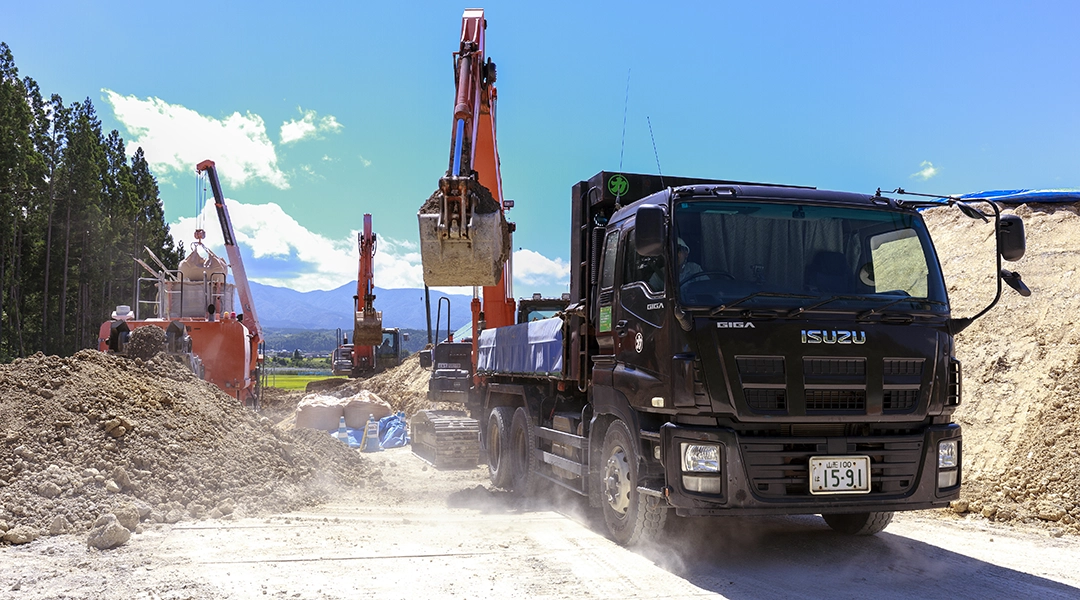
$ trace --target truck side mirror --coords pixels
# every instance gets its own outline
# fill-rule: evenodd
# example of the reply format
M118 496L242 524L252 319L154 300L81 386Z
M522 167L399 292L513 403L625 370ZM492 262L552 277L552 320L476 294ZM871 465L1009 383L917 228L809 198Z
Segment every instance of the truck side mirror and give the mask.
M1002 215L999 221L997 235L999 253L1004 260L1011 261L1017 261L1024 256L1026 248L1025 233L1022 218L1016 215Z
M636 247L638 255L647 256L661 256L664 250L665 212L662 207L654 205L647 205L639 208L636 214Z
M432 366L432 350L428 349L419 352L419 359L420 367L426 370L430 370Z

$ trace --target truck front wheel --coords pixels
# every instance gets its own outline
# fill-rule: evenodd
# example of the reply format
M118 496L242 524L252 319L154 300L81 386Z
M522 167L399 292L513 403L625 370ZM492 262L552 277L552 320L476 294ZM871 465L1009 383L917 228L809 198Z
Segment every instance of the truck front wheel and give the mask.
M485 440L487 453L490 479L494 487L508 489L512 482L512 468L510 456L510 432L513 413L513 407L500 406L492 409L489 417Z
M837 532L849 535L873 535L884 530L893 518L893 512L870 512L866 513L830 514L821 515L826 523Z
M516 496L526 497L533 495L537 486L537 473L538 463L537 459L536 438L534 428L524 407L518 407L513 415L510 430L509 450L511 473L511 486Z
M667 517L667 508L661 498L639 494L637 489L638 475L638 458L630 431L622 420L612 422L604 436L603 451L603 463L598 484L601 494L603 512L606 525L614 540L621 545L632 545L656 536L661 532Z

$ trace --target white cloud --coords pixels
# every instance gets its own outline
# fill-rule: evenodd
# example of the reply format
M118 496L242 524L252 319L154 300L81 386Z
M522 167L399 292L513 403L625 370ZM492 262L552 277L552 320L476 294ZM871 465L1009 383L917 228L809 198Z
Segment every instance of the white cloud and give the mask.
M513 253L513 279L517 295L531 295L533 291L523 288L538 287L549 288L555 286L569 286L569 265L560 258L550 259L534 251L526 249L519 249Z
M930 161L923 161L920 165L921 170L910 175L911 178L916 178L925 181L935 176L939 173L939 169L933 165Z
M274 203L255 205L225 199L249 279L259 283L303 291L334 289L356 279L358 266L357 229L342 239L333 239L311 232ZM423 270L418 244L413 240L400 240L378 235L374 282L379 288L423 288ZM518 296L528 296L537 291L548 296L568 289L569 267L562 259L549 259L532 250L523 249L514 252L514 282ZM227 256L213 203L207 203L201 215L201 223L206 232L205 244L219 256ZM195 217L186 217L171 225L172 235L189 249L196 226ZM471 288L438 288L451 293L471 294Z
M283 123L280 130L281 144L293 143L308 138L317 137L319 133L340 131L343 127L334 116L318 117L316 112L312 110L305 111L300 110L302 116L300 120L293 120Z
M107 102L112 105L115 116L134 138L126 145L130 150L141 146L152 169L156 174L163 175L169 172L194 172L196 164L208 158L214 160L221 178L231 185L241 185L252 179L261 179L281 189L287 189L289 185L285 174L278 168L276 150L267 135L265 123L259 115L234 113L222 119L206 116L180 105L170 104L156 97L141 99L134 96L123 96L111 90L103 89Z
M357 230L352 231L343 239L331 239L308 230L274 203L255 205L225 199L249 279L256 282L303 291L333 289L356 279L358 266ZM375 284L384 288L423 288L421 259L415 245L379 236L375 264ZM213 204L208 202L201 215L202 226L206 232L205 244L221 257L226 255L222 236ZM197 223L195 217L185 217L170 226L175 239L182 240L189 249ZM278 260L274 261L258 260L266 258Z
M358 155L359 159L361 163L365 168L370 166L373 162L365 158L361 155Z

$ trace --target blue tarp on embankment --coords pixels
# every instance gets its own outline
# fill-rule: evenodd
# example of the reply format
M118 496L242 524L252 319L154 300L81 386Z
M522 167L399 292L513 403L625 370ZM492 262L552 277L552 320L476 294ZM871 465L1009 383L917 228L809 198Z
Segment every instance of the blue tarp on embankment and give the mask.
M970 200L978 199L1007 204L1042 203L1080 203L1080 189L1074 188L1066 188L1064 189L1029 189L1007 190L985 191L961 195L959 199Z

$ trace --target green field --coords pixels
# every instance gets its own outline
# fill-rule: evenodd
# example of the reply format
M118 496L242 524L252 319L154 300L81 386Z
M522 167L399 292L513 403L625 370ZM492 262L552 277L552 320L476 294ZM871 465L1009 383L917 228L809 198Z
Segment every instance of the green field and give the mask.
M309 382L330 379L347 379L343 377L329 377L321 375L302 375L280 374L269 375L265 386L288 390L304 390Z

